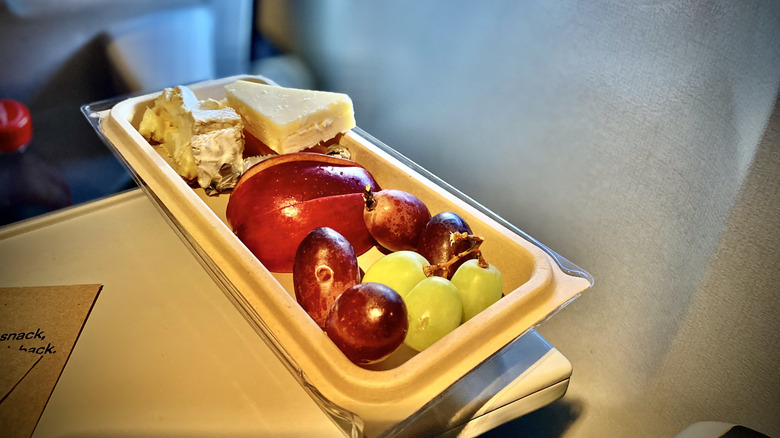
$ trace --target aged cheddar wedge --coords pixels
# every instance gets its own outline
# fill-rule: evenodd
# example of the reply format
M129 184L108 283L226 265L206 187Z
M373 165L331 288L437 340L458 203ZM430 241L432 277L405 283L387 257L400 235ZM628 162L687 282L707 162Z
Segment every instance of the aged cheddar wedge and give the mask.
M234 108L241 116L247 131L270 148L280 154L295 152L314 146L356 126L351 98L345 94L329 92L278 87L247 81L238 81L225 86L228 105Z

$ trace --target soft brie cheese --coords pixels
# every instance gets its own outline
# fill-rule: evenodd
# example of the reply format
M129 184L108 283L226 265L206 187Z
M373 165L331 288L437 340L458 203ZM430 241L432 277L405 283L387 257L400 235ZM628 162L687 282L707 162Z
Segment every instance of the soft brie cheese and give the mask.
M321 91L287 88L240 80L225 86L227 101L241 116L247 131L270 148L280 154L300 151L331 139L341 132L346 132L356 126L352 101L346 94Z
M242 170L244 142L242 119L233 108L213 99L199 101L190 89L184 86L178 86L173 88L166 88L154 102L153 107L147 108L139 125L139 133L152 143L159 143L169 154L174 168L178 174L188 181L196 180L201 188L223 191L233 187Z

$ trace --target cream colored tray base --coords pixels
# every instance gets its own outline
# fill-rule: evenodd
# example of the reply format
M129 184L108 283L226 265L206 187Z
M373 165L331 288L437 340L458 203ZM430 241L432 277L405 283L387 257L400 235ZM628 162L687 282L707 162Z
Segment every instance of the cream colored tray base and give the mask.
M192 245L229 295L261 335L277 349L280 356L304 386L332 414L359 429L363 423L366 434L375 435L407 418L510 342L542 321L590 286L589 279L566 274L549 254L460 198L453 195L372 142L354 132L343 137L341 143L351 151L355 160L369 169L382 187L406 190L418 195L434 213L449 210L461 214L477 233L486 238L484 251L505 275L505 289L512 291L498 303L471 320L430 348L416 355L402 351L384 364L385 369L368 370L352 364L300 308L291 293L289 276L269 273L231 232L223 218L228 196L210 197L187 186L135 129L143 111L157 93L125 100L117 105L100 121L104 135L175 226ZM199 98L224 98L223 86L239 78L264 81L260 78L241 76L191 85ZM364 268L380 254L373 250L360 258Z

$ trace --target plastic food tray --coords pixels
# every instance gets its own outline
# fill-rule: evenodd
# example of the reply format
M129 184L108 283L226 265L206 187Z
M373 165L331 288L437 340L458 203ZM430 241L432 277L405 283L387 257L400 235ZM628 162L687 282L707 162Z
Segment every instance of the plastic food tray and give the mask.
M82 108L105 142L126 165L134 177L256 331L274 350L300 383L341 428L351 435L376 436L401 433L423 415L446 394L451 394L465 376L477 376L488 381L501 375L493 359L519 337L549 317L593 284L589 274L379 141L357 128L342 137L339 143L350 150L353 159L368 169L383 188L394 188L414 193L426 203L433 214L443 211L459 213L485 241L482 247L486 256L504 274L506 296L424 351L417 353L403 347L386 361L366 369L349 361L297 303L292 290L292 275L269 272L236 237L227 224L225 211L229 195L209 196L202 190L189 187L167 163L165 158L135 130L145 110L159 93L123 99L101 112L99 102ZM273 83L259 76L236 76L189 85L199 98L224 99L224 85L240 79ZM365 269L382 254L375 248L359 257L360 266Z

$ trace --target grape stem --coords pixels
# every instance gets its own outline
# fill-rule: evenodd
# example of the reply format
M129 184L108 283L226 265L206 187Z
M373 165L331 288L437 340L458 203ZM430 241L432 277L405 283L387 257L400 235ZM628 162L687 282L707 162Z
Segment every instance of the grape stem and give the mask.
M374 196L371 185L367 184L363 193L363 198L365 202L366 208L369 211L373 211L376 206L376 199Z
M429 277L436 275L447 277L447 273L450 266L458 262L469 255L476 254L478 266L485 269L489 267L488 263L485 259L480 248L485 238L464 232L452 232L450 235L450 243L453 244L462 241L470 241L472 244L470 248L455 255L447 261L443 263L425 266L424 271L425 275Z

